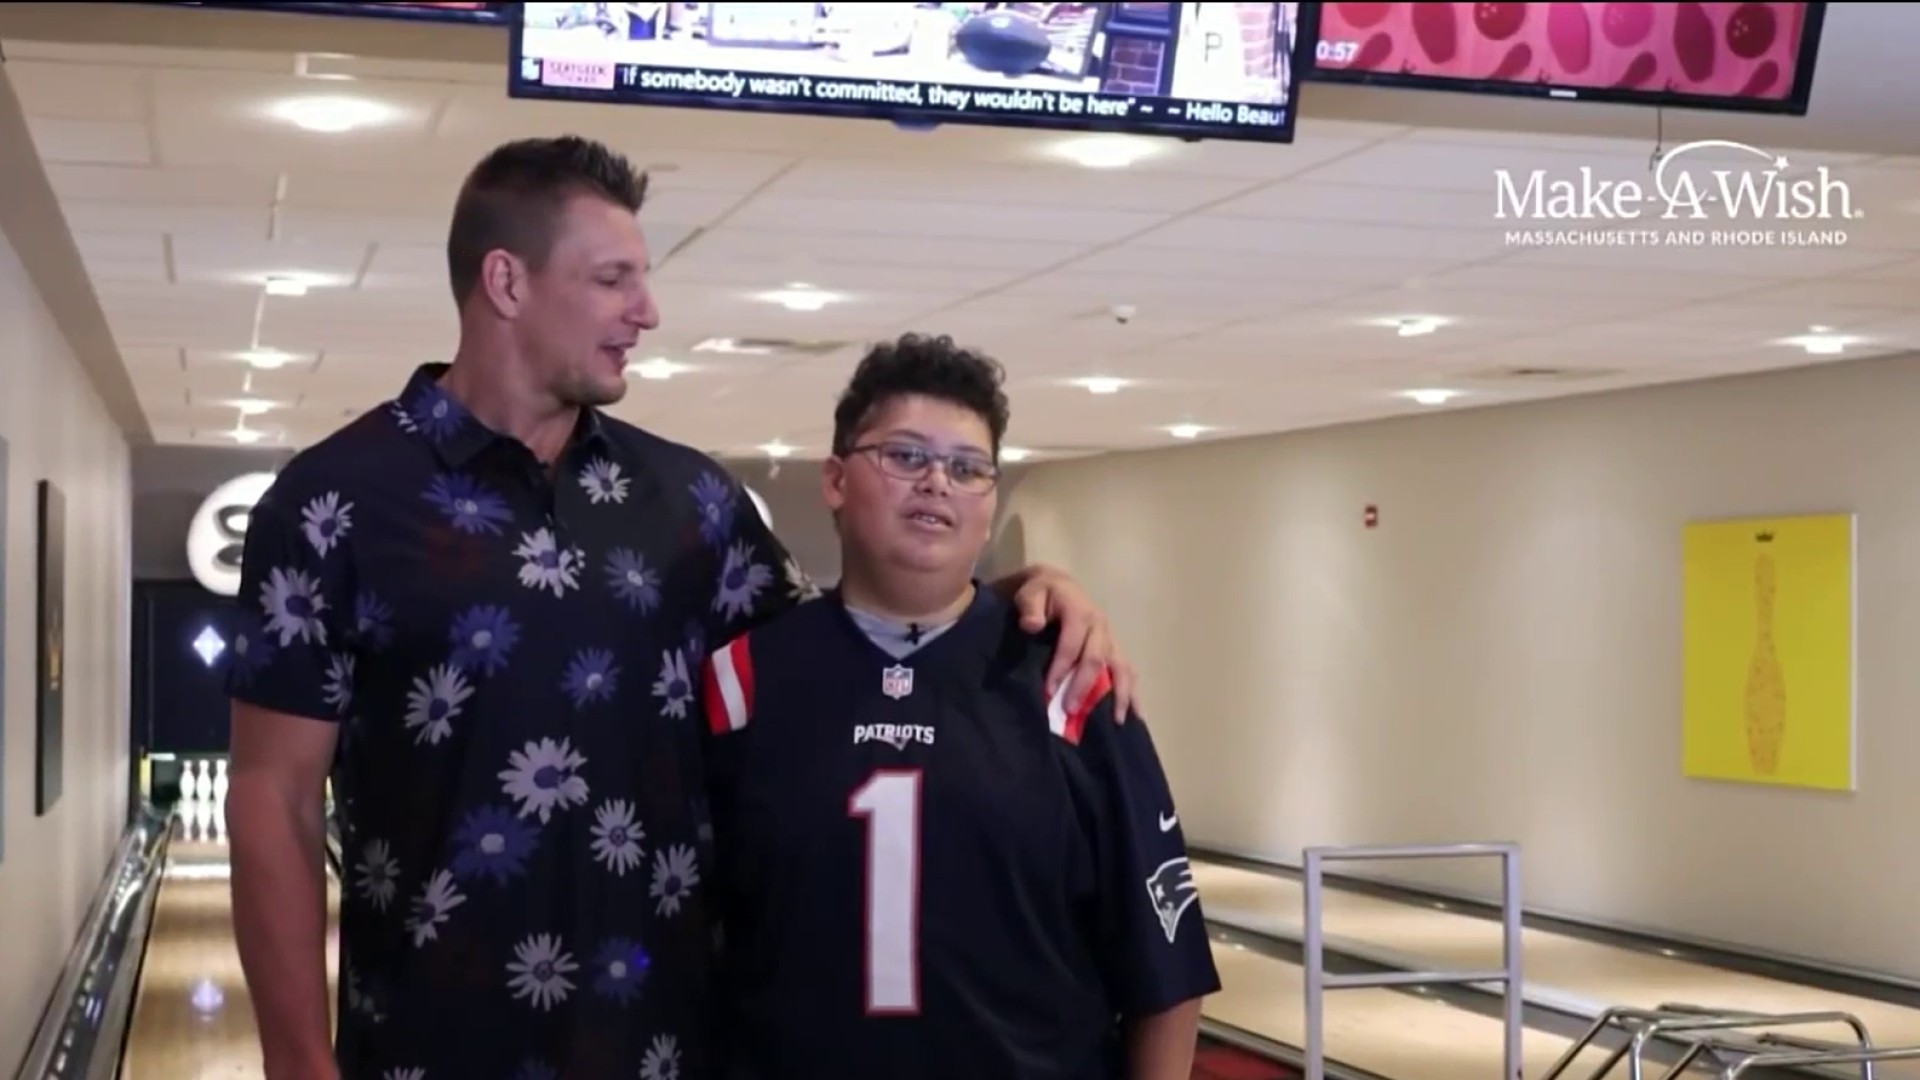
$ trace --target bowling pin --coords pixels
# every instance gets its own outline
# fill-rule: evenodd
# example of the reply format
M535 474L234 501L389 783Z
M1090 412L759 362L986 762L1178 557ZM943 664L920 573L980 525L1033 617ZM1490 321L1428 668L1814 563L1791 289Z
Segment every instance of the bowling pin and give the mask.
M1775 644L1774 627L1774 605L1776 593L1776 568L1771 549L1774 539L1772 532L1762 532L1755 537L1760 547L1754 566L1754 601L1756 633L1747 682L1745 708L1747 743L1750 765L1759 775L1773 775L1778 769L1786 715L1784 675Z
M212 796L215 804L223 804L229 788L228 769L228 761L225 757L214 760L214 767L215 773L212 788Z
M197 762L193 759L186 759L183 764L181 784L182 799L190 803L198 797L196 771Z

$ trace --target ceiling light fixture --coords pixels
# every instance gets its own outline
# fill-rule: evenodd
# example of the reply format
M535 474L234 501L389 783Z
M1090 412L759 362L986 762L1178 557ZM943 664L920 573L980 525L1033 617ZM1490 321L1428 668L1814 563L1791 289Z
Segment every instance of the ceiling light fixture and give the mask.
M700 352L715 352L736 355L770 355L774 350L768 346L745 345L735 338L708 338L694 345L691 351Z
M780 290L775 290L759 294L759 299L786 307L789 311L802 312L814 312L824 309L828 304L843 299L836 295L815 289L803 283L797 283Z
M1083 167L1106 169L1127 167L1150 156L1161 148L1149 140L1116 135L1102 135L1073 139L1060 144L1054 149L1057 155Z
M1840 355L1848 345L1861 343L1861 338L1834 333L1832 326L1809 326L1809 333L1779 340L1779 344L1798 346L1811 355Z
M1018 463L1026 460L1031 457L1033 452L1026 448L1010 446L1002 446L1000 453L1001 461L1007 463Z
M264 433L254 429L245 428L241 425L224 433L234 441L244 444L251 444L259 441L264 437Z
M1112 377L1094 376L1071 380L1073 384L1082 388L1093 394L1100 395L1108 395L1116 393L1129 384L1128 380Z
M1427 315L1403 315L1371 320L1370 324L1396 330L1397 336L1404 337L1424 336L1450 324L1451 320L1443 317Z
M665 358L655 357L628 366L628 372L642 379L659 381L669 379L676 375L694 370L691 366L679 364Z
M795 448L777 439L771 442L761 445L758 449L771 458L781 459L791 456L794 452Z
M395 111L383 104L362 98L342 96L315 96L292 99L280 103L272 109L275 116L305 130L320 133L337 134L387 121Z
M1202 425L1188 423L1169 425L1165 430L1174 438L1190 440L1196 438L1212 429Z
M242 398L228 403L239 411L242 416L255 416L264 414L278 406L278 403L269 400L254 398Z
M1425 406L1436 406L1443 405L1454 398L1460 396L1460 392L1455 390L1435 388L1407 390L1403 395L1418 404Z
M240 358L256 369L265 370L275 370L292 362L295 358L289 354L275 349L254 349L242 353Z
M285 276L269 276L266 280L264 288L267 295L282 297L301 297L307 294L309 287L307 281Z

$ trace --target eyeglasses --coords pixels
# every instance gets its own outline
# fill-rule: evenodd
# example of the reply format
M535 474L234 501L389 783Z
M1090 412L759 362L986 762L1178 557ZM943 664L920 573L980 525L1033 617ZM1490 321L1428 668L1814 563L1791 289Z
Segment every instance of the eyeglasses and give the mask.
M882 443L852 447L848 453L872 453L882 472L897 479L916 482L928 476L935 464L944 465L948 479L955 489L967 494L983 495L993 490L998 481L1000 470L994 463L976 454L966 453L940 453L920 445L909 443Z

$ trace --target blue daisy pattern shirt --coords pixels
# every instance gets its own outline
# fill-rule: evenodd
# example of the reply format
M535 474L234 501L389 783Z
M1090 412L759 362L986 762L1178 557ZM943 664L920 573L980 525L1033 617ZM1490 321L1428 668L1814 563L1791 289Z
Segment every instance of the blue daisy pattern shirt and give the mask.
M522 443L494 434L437 386L444 364L418 368L400 396L293 458L252 513L245 548L231 695L269 709L340 725L332 782L343 847L337 1058L347 1080L699 1080L713 1069L712 930L704 894L711 836L701 783L698 679L706 649L787 609L814 591L733 478L706 456L590 410L555 468L544 470Z

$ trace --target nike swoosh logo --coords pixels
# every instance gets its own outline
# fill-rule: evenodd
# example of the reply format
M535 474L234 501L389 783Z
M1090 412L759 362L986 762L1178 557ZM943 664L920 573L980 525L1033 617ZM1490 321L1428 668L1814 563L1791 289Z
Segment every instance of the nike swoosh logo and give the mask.
M1160 814L1158 821L1159 829L1164 833L1172 830L1176 825L1178 821L1177 815Z

